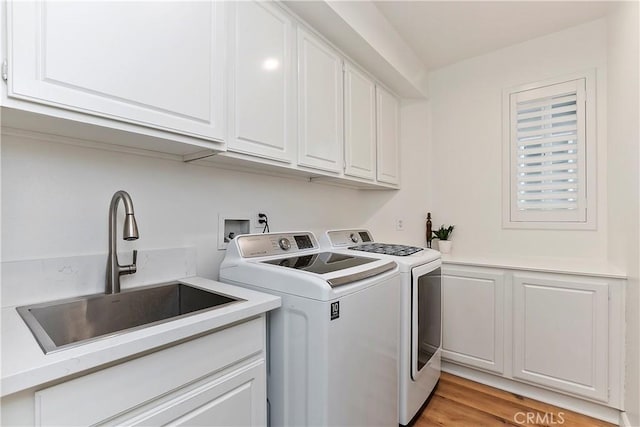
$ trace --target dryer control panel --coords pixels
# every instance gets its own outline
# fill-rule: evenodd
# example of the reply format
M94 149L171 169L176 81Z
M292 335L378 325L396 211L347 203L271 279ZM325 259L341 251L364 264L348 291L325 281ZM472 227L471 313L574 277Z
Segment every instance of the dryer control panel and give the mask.
M319 248L316 237L310 232L300 232L298 233L274 233L247 235L242 235L237 237L237 244L242 257L247 258L276 255L280 255L284 253L296 253Z
M355 229L351 230L332 230L327 232L328 239L332 247L348 247L364 243L369 243L373 242L373 238L370 232L364 229Z

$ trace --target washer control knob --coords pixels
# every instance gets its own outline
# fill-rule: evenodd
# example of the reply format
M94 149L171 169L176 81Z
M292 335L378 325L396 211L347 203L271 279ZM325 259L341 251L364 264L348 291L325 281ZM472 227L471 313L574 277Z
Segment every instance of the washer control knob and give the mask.
M285 238L281 238L278 242L279 247L283 250L289 250L291 247L291 243L289 239Z
M350 238L353 243L357 243L358 242L358 238L357 234L353 233L351 233L350 236Z

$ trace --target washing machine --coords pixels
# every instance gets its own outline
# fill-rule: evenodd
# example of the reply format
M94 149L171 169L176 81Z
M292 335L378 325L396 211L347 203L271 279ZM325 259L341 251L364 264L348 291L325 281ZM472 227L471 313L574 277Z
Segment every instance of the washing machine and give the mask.
M397 426L398 414L397 387L398 383L400 308L400 272L397 262L361 253L346 253L321 250L314 234L310 232L288 232L238 236L229 243L226 255L220 269L220 281L280 296L282 300L282 307L268 314L267 351L267 388L269 424L275 426Z
M438 251L420 247L375 242L371 233L365 229L344 229L342 230L330 230L323 234L321 245L326 249L346 255L360 255L373 256L383 260L392 260L399 265L401 278L400 315L401 316L399 334L400 338L399 389L399 424L408 425L428 399L439 379L441 370L442 313L441 278L441 257Z

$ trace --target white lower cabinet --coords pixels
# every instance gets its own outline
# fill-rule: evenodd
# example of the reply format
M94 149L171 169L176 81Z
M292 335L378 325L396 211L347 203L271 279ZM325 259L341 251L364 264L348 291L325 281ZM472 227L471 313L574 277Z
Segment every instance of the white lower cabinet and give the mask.
M608 396L608 362L609 344L608 283L601 280L553 278L548 275L513 274L513 377L597 400L606 401Z
M624 316L623 279L582 275L444 264L443 273L443 360L484 371L506 378L618 408L622 405Z
M123 426L178 425L221 426L263 426L267 424L266 377L266 330L265 315L257 318L157 351L41 389L22 392L3 401L2 425L33 425L37 426L68 425L116 425Z
M504 344L503 338L504 320L504 273L487 271L482 269L459 270L451 269L443 277L443 354L443 358L475 367L502 374L504 370L503 360Z

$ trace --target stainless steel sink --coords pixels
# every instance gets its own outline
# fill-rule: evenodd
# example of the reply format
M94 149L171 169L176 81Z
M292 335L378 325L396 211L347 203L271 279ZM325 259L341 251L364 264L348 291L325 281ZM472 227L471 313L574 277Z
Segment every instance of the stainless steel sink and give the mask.
M98 294L19 307L16 309L32 332L45 354L91 341L150 326L202 312L219 308L245 300L179 283L170 283L134 289L115 294Z

